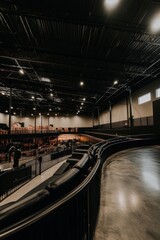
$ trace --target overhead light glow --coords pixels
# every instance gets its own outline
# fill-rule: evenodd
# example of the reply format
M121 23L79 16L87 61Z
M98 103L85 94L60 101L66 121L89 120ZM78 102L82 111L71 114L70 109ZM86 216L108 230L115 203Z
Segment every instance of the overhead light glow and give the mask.
M116 85L118 84L118 80L115 80L113 84Z
M34 110L36 110L35 106L33 109Z
M83 86L84 84L84 82L82 80L80 83L80 86Z
M50 111L52 111L51 107L49 110Z
M86 101L86 98L83 98L83 101Z
M3 93L2 91L2 95L5 95L4 91Z
M53 95L53 93L50 93L51 98Z
M81 101L81 105L84 105L83 101L82 103Z
M158 13L157 13L153 19L152 19L150 27L152 32L155 33L156 33L160 32L160 12Z
M105 0L104 3L105 6L107 8L105 9L112 10L119 4L120 0Z
M5 113L8 113L8 110L5 110Z
M26 74L25 73L23 69L21 69L23 68L19 69L19 73L22 75Z
M51 80L49 78L43 77L42 76L41 81L46 82L51 82Z

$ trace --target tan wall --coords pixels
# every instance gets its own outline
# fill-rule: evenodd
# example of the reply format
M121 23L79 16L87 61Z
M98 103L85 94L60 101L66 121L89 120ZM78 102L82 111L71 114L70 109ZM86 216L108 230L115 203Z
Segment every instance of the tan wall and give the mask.
M69 117L49 117L49 124L53 124L55 128L59 128L60 127L64 128L68 128L87 127L92 127L92 118L80 116L75 115L77 116ZM34 117L26 117L12 116L11 119L11 125L12 125L17 122L24 122L25 125L23 126L27 127L31 125L32 126L34 126L35 122L35 121ZM0 121L1 123L5 123L8 125L9 125L9 121L8 114L4 114L0 113ZM48 117L42 116L42 125L44 126L48 126ZM37 126L41 126L41 116L37 116L36 120L36 124Z
M141 89L133 94L133 114L134 118L138 118L150 116L153 116L153 110L152 103L155 99L156 101L156 89L159 88L160 88L160 79L158 82L158 80L150 84L146 87L142 89ZM151 92L151 101L140 105L138 105L138 97L139 97L150 92Z
M155 92L157 88L160 88L160 80L156 80L144 88L141 89L132 94L133 109L133 116L136 120L136 118L141 118L146 117L153 116L153 110L152 103L155 99L156 101L156 94ZM112 122L125 121L127 120L127 108L126 99L125 99L120 102L112 106ZM138 105L138 97L139 97L149 92L150 92L151 92L151 101L140 105ZM107 109L107 110L100 114L100 124L106 124L110 122L109 113L109 109ZM94 125L98 124L98 122L95 118L94 122L97 123Z
M0 123L4 123L8 125L9 119L9 118L8 114L6 114L0 113Z
M77 116L67 117L50 117L50 124L53 124L55 128L60 127L68 128L67 127L73 128L80 127L92 127L92 118L87 117L83 117L79 116L75 115Z

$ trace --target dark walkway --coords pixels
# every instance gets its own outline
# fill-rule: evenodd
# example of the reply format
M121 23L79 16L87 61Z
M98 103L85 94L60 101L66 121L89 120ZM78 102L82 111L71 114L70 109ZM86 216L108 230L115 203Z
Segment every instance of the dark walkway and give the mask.
M113 155L109 158L110 164L104 164L102 178L101 203L99 217L94 240L160 240L160 146L156 146L152 147L148 147L137 149L126 150Z

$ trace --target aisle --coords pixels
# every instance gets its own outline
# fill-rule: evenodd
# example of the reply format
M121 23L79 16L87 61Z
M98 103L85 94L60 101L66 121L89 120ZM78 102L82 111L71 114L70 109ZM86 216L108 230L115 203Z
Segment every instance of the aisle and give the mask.
M137 149L126 150L113 155L109 158L110 164L108 165L105 163L102 171L101 198L99 217L95 234L94 240L160 240L160 146L156 146L152 147L148 147Z
M47 170L43 172L42 173L42 174L37 176L23 186L19 189L10 195L2 201L0 202L0 206L4 206L3 205L13 201L16 201L21 198L25 195L44 182L48 179L52 177L53 173L66 161L66 158L62 157L60 162L55 165Z

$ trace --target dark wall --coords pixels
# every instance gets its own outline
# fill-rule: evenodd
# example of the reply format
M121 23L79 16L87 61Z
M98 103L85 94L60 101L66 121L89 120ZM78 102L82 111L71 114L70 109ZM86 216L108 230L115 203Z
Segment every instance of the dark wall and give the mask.
M160 99L157 100L153 102L153 119L155 131L156 134L160 135Z

